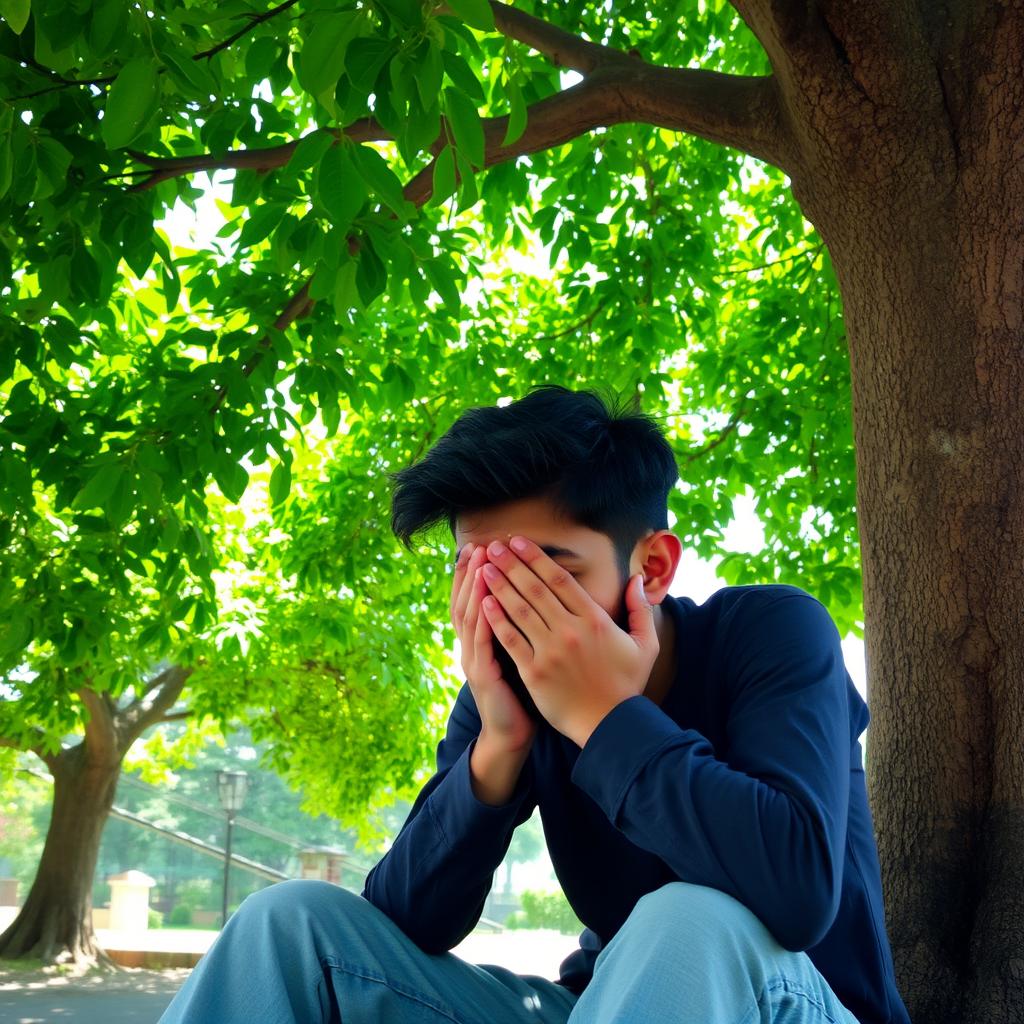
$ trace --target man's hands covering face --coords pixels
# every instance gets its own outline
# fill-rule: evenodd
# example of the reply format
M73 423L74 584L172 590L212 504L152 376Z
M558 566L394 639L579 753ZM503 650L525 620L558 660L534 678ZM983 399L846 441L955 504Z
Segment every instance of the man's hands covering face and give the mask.
M487 617L480 612L480 602L487 594L487 589L479 570L487 560L485 548L466 544L457 563L451 598L451 619L460 642L462 667L481 718L482 734L495 749L510 751L525 750L531 744L537 727L504 677L494 652L492 631Z
M631 577L626 592L629 632L624 632L565 569L557 564L534 543L514 536L510 543L523 542L518 553L495 542L488 548L481 575L492 595L481 600L482 615L517 666L531 697L546 721L582 748L598 723L617 704L644 691L659 650L652 609L644 595L641 576Z

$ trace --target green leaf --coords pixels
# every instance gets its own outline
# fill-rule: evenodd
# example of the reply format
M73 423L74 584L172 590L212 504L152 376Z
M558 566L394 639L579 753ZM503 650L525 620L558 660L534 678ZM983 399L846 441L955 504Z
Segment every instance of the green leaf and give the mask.
M0 200L7 193L13 180L14 160L12 148L13 107L6 106L0 113Z
M484 167L485 151L485 140L481 120L476 107L462 92L454 88L445 88L444 93L444 107L455 138L456 145L476 168Z
M277 506L287 498L291 485L291 468L287 462L281 461L275 467L271 475L269 486L269 493L272 506Z
M301 50L299 61L299 82L308 92L316 96L333 89L344 70L346 50L360 28L364 15L359 11L347 11L325 15L314 22Z
M262 36L252 41L245 54L245 66L246 74L258 81L268 77L280 53L282 45L281 40L272 36Z
M160 58L172 78L186 94L198 95L207 100L219 91L217 81L208 69L206 61L196 61L179 53L163 52Z
M218 452L213 469L213 476L222 493L230 502L237 503L245 492L249 479L247 471L232 457L226 453Z
M62 190L67 183L67 172L72 159L71 153L52 138L43 136L36 141L36 163L40 173L33 198L44 198Z
M448 7L465 22L469 25L482 31L493 31L495 27L493 12L487 0L448 0Z
M383 157L374 149L365 145L357 145L352 148L351 155L355 167L366 183L382 200L388 206L403 220L407 219L410 203L404 198L402 184Z
M361 37L348 56L346 70L351 84L364 95L374 88L378 74L395 50L395 45L392 40L372 37Z
M456 187L455 162L455 156L451 146L447 144L437 156L434 166L433 177L433 189L430 201L431 204L439 204L452 195Z
M364 306L368 305L384 290L387 280L387 269L374 249L368 242L364 242L359 254L359 258L355 280L360 299Z
M99 468L76 495L72 503L72 508L82 511L94 508L106 508L111 497L125 473L124 466L119 462L111 462Z
M514 79L509 78L506 84L506 92L509 100L510 110L507 130L502 142L502 146L510 145L519 139L525 129L527 121L526 105L519 85Z
M20 35L28 21L31 7L30 0L0 0L0 16L2 16L14 33Z
M154 60L147 58L136 58L125 65L111 86L107 97L102 124L102 137L108 149L124 148L137 136L156 104L158 89L158 69Z
M461 301L459 291L454 278L454 269L450 262L442 260L429 260L422 263L422 268L435 291L440 295L446 306L453 315L457 315L461 310Z
M481 83L464 59L458 54L447 51L443 51L441 55L445 72L456 87L479 104L485 102L485 97Z
M357 172L351 152L355 148L347 145L334 147L322 156L315 173L313 191L330 216L333 226L340 231L346 231L365 202L369 193L363 176Z
M327 131L313 131L302 137L296 146L286 166L286 170L293 172L298 172L314 166L319 163L324 154L334 146L336 139Z
M464 209L471 207L478 201L479 197L474 170L469 161L463 152L456 151L456 164L460 182L460 207Z
M237 245L238 249L243 249L258 243L268 237L281 221L286 211L283 205L275 203L265 203L256 206L251 209L249 218L244 223Z
M427 110L436 103L441 91L444 69L439 48L431 42L423 47L416 66L415 77L417 89L423 106Z

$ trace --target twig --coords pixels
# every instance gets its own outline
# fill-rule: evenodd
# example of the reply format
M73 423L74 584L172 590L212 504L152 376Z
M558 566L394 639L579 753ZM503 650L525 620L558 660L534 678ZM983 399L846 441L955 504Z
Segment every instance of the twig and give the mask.
M18 57L21 62L39 71L57 79L57 84L26 94L11 97L10 102L30 99L65 88L108 84L114 81L118 75L113 74L92 79L78 80L64 78L62 75L28 57ZM299 0L287 0L261 15L248 14L249 22L226 39L205 50L191 56L191 60L196 61L211 57L225 49L267 20L295 5ZM162 66L157 69L159 73L164 73L166 69Z

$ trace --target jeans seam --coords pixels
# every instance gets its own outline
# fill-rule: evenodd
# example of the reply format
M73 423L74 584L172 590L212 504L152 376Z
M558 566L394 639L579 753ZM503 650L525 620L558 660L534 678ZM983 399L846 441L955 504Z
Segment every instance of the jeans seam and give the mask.
M321 965L327 969L340 971L365 980L385 985L395 993L416 1002L458 1024L465 1024L464 1020L448 1007L435 1002L423 993L406 987L389 979L384 975L373 972L361 965L352 964L329 956L321 959Z
M817 995L806 990L787 978L781 976L765 984L765 991L766 995L778 990L782 989L804 998L818 1009L829 1024L838 1024L836 1019ZM740 1023L745 1024L745 1021Z

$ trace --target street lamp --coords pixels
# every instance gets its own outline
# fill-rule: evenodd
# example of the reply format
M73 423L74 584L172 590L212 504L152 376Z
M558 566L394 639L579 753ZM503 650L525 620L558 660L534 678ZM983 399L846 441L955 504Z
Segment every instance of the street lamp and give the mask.
M240 811L244 802L248 786L248 774L243 771L219 770L217 774L218 791L221 804L227 815L223 893L222 927L226 925L228 917L228 898L232 835L235 815Z

